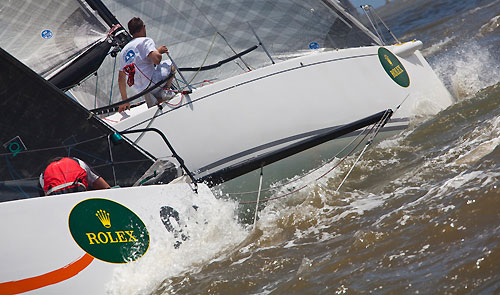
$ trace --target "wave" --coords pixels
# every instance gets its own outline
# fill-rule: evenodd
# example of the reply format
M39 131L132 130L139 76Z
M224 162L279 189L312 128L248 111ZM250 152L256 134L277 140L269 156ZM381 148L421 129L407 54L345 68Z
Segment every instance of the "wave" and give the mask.
M438 57L432 60L431 65L440 78L451 92L459 100L471 97L480 90L500 82L500 67L498 67L498 61L495 56L490 50L489 47L480 45L476 40L468 43L462 44L452 49L446 51Z

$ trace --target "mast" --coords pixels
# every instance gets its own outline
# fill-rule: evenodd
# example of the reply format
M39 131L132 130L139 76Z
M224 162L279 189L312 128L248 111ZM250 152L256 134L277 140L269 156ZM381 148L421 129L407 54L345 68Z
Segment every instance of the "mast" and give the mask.
M88 6L89 10L94 10L103 21L107 24L109 31L106 38L95 44L82 54L59 70L55 75L51 76L48 80L62 90L68 89L76 85L85 78L97 71L103 62L110 50L112 46L123 48L127 42L131 40L131 37L126 30L122 27L120 23L104 4L99 0L85 0L85 3L80 4Z

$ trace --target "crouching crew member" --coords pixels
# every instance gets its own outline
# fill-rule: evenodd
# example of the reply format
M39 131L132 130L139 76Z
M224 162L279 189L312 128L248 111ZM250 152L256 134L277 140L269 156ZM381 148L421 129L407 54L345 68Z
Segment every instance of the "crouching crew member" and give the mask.
M91 170L87 164L81 160L76 158L58 157L59 158L52 159L45 170L40 176L40 184L44 191L45 195L53 195L84 191L88 190L89 188L96 189L105 189L110 188L109 184L101 177Z

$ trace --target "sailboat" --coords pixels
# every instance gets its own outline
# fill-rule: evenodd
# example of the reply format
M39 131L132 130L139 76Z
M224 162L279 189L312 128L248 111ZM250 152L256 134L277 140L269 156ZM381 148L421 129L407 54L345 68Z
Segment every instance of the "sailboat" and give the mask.
M330 140L354 134L364 127L379 123L383 131L404 129L410 118L421 113L435 113L451 104L452 98L418 50L423 44L418 41L392 45L385 44L381 35L370 32L338 1L230 1L147 1L138 5L153 35L162 33L175 42L166 43L179 69L178 95L167 103L151 108L141 103L124 113L114 113L120 101L102 89L113 83L116 57L130 37L110 9L125 23L134 11L116 1L87 0L83 1L29 1L10 2L0 9L0 22L6 29L1 33L2 91L2 137L4 165L0 166L1 215L3 220L0 231L7 242L2 244L3 254L0 273L0 294L17 294L26 292L34 294L103 294L115 271L148 257L157 245L153 241L167 241L173 251L189 238L188 230L181 225L186 216L203 223L202 205L217 201L207 184L220 183ZM117 188L111 190L74 193L56 197L38 197L37 181L46 159L57 154L83 158ZM140 186L156 175L155 164L166 159L175 166L159 180L167 184ZM111 79L102 84L103 76ZM141 93L131 98L142 99ZM26 110L20 113L5 110Z
M404 43L389 44L381 31L371 32L347 10L346 1L318 0L305 2L296 0L268 1L221 1L150 1L142 3L108 0L103 2L91 0L86 2L87 9L95 15L83 19L78 32L85 32L86 46L76 54L76 61L66 58L63 66L50 65L50 69L59 68L58 74L40 69L39 73L62 89L67 89L86 108L101 116L109 124L120 132L155 127L168 137L174 148L180 150L186 166L200 178L208 180L208 175L220 175L214 182L227 180L269 163L264 161L246 169L235 169L248 161L271 153L279 154L282 149L335 129L339 131L351 124L386 110L397 110L383 131L404 129L413 116L425 114L434 114L450 105L454 100L420 52L423 43L416 40ZM138 13L148 26L148 35L159 44L167 44L173 61L178 65L177 85L178 95L169 102L150 109L144 104L123 113L115 113L121 101L116 88L117 52L131 38L120 23L125 23ZM168 158L172 151L163 148L162 139L154 134L135 133L127 135L130 140L157 158ZM86 61L99 52L101 56L95 67L79 73L82 78L89 72L96 73L83 82L71 79L68 68L81 68L79 59ZM39 64L19 50L18 58L36 71ZM15 56L18 50L13 42L4 47ZM66 20L61 26L64 30L73 29L77 26L66 26ZM38 42L43 42L43 37L37 32ZM75 43L64 32L65 40ZM67 19L74 21L73 13ZM40 27L33 24L29 28ZM142 95L132 96L141 99Z
M225 8L226 1L188 1L181 4L176 1L155 1L129 7L113 0L106 3L124 23L139 10L144 18L151 36L159 44L167 44L173 61L180 67L178 81L179 94L160 109L142 105L124 113L114 113L105 117L110 125L121 131L150 127L159 129L167 135L175 147L180 149L188 167L201 178L212 181L226 181L270 162L264 160L247 169L235 169L247 162L271 154L277 154L293 145L333 130L340 131L353 123L389 109L396 111L383 131L403 130L413 116L425 114L434 114L450 105L454 100L419 51L423 44L417 40L404 43L388 44L380 31L374 34L361 23L339 1L320 0L312 1L231 1L231 5ZM170 152L160 147L157 136L150 134L133 134L130 139L158 158L167 157ZM104 105L96 111L107 110ZM217 174L219 179L208 177ZM202 144L204 153L199 153Z

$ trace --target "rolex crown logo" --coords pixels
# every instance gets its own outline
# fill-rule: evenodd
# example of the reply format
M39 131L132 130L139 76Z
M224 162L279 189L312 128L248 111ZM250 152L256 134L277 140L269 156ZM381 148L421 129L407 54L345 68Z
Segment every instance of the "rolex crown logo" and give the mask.
M98 210L96 214L96 215L101 222L105 228L109 228L111 227L110 214L108 213L104 210Z
M393 66L393 64L389 57L387 56L389 55L384 55L384 58L388 61L391 66Z

